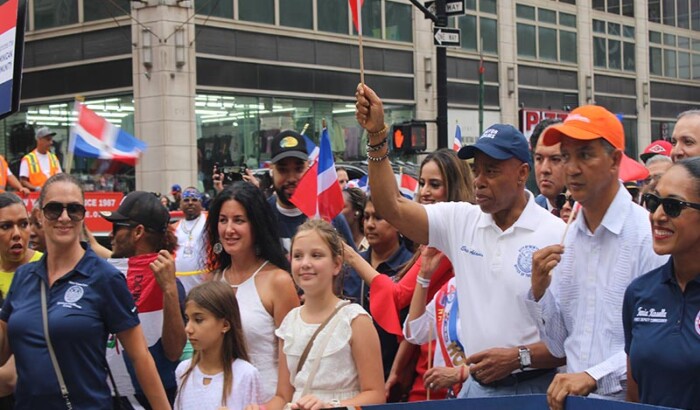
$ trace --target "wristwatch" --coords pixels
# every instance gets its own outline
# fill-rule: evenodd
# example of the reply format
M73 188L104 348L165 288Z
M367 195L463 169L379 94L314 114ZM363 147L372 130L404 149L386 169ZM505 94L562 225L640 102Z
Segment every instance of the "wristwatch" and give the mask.
M531 353L530 349L524 346L519 346L519 355L520 369L523 370L531 366Z

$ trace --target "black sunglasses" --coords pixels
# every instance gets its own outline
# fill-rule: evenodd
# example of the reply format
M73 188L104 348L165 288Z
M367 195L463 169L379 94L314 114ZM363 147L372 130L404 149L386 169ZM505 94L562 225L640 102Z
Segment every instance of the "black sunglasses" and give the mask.
M112 232L115 233L121 228L128 228L130 229L135 227L139 225L137 224L125 222L113 222L113 227Z
M559 193L561 194L558 194L555 201L555 205L557 209L562 209L566 202L568 201L569 205L573 208L575 201L571 195L567 196L563 193Z
M50 220L57 220L62 214L64 210L66 210L69 218L75 222L83 220L85 218L86 208L82 204L76 203L71 203L65 204L57 202L50 202L43 206L42 210L46 218Z
M661 205L665 214L671 218L675 218L679 216L683 209L689 207L700 211L700 204L688 202L673 198L662 198L650 193L643 194L643 203L649 212L654 213L658 208Z

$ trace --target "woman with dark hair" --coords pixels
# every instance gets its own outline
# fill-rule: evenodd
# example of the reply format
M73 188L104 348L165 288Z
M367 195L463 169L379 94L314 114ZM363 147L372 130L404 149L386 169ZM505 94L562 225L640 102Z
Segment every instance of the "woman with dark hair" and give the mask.
M274 333L290 310L300 304L293 281L288 271L289 263L279 240L277 225L269 211L269 207L262 192L250 183L236 182L219 193L211 204L205 228L207 241L208 267L213 272L213 279L227 282L236 294L240 309L244 336L248 345L251 363L259 370L263 384L263 401L273 398L277 387L279 354L278 341Z
M365 251L369 246L366 238L364 234L364 228L363 224L364 216L364 209L367 199L366 194L359 188L346 188L343 191L343 196L345 204L342 212L347 221L353 236L354 241L358 251Z
M370 303L372 299L382 300L381 304L370 304L370 311L376 323L388 332L399 337L403 336L402 326L412 299L421 265L420 250L414 253L413 257L393 279L378 272L356 253L346 246L345 253L346 261L370 287ZM445 201L456 202L473 202L474 192L471 169L465 161L459 159L454 151L447 149L441 149L431 153L422 161L420 171L418 201L423 204L428 204ZM415 372L410 372L411 358L414 353L408 342L402 341L390 372L386 385L387 390L410 390L408 397L409 401L418 401L427 399L427 394L422 378L428 365L427 344L421 345L421 352L415 365ZM445 285L454 274L451 263L445 257L441 257L438 265L433 274L426 296L427 300L432 299L435 293ZM431 398L444 398L447 393L445 389L433 392Z
M86 212L82 187L75 177L62 173L49 178L43 186L40 196L42 207L41 218L46 237L47 253L41 260L21 266L16 273L0 314L0 363L4 363L11 354L15 355L18 378L15 396L17 409L60 409L71 408L112 409L112 403L105 362L108 335L115 334L132 361L139 382L152 408L157 409L170 408L153 360L148 350L132 298L123 275L93 252L89 246L80 242L82 227Z
M689 409L700 409L700 389L697 381L700 370L700 270L700 168L700 156L679 161L665 172L652 192L644 194L644 204L649 211L653 234L653 248L657 254L671 256L666 264L643 275L632 281L625 293L622 312L625 337L625 351L628 355L627 368L627 400L666 407Z

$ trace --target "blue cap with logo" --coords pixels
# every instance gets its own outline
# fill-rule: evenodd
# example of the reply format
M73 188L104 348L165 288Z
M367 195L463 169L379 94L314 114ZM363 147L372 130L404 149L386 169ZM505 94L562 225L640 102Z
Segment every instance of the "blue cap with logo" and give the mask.
M464 159L469 159L474 157L476 152L479 151L496 160L506 160L512 158L516 158L525 163L530 163L530 154L528 142L524 135L513 126L505 124L495 124L488 128L483 133L474 144L462 147L458 153L459 158Z

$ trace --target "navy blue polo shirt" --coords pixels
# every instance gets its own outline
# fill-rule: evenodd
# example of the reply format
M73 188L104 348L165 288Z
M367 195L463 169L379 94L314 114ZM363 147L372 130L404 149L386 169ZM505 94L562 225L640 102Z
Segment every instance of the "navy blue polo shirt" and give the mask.
M353 268L348 268L343 279L343 295L358 303L362 300L363 308L369 309L368 297L369 291L369 285L363 286L363 282L358 273ZM377 267L376 271L391 277L395 276L411 258L413 255L402 243L398 249L387 261L380 263ZM371 264L371 248L359 253L367 262Z
M123 275L103 259L99 258L87 245L83 244L86 252L73 270L57 280L47 292L48 321L51 340L74 409L112 409L112 404L107 379L105 353L108 335L131 329L139 324L136 308ZM41 307L41 281L47 283L46 256L38 261L21 266L16 272L0 315L0 319L8 323L8 334L10 347L15 356L18 378L15 393L16 409L65 409L65 402L61 396L59 386L44 337Z
M700 409L700 276L686 284L685 292L682 292L675 277L673 267L673 257L666 264L632 281L626 291L623 304L623 323L625 335L625 350L630 360L633 376L639 387L640 402L649 404L686 409Z

